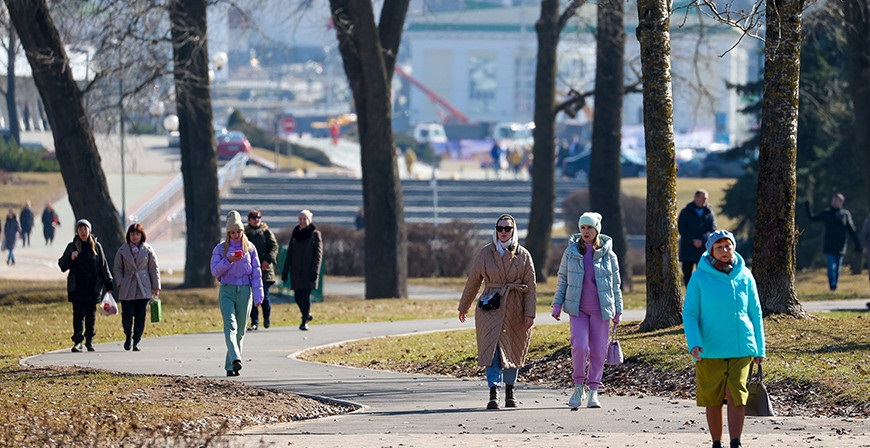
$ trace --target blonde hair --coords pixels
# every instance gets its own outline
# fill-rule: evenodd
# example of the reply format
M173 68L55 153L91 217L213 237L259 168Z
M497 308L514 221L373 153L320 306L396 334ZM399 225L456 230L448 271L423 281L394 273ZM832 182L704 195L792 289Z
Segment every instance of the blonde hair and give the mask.
M251 245L244 231L240 231L241 233L241 243L243 252L246 253L250 252L250 247ZM226 237L224 241L224 246L223 257L226 257L229 249L229 245L232 238L229 232L227 232Z

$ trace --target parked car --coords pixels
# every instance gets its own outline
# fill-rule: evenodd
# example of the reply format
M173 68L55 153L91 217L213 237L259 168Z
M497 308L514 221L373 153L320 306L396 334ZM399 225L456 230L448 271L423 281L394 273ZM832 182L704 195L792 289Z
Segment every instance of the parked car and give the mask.
M217 153L218 159L226 160L231 159L236 156L240 151L250 155L252 147L245 134L239 131L230 131L216 136L218 142L217 147Z
M562 176L580 179L587 182L590 168L591 149L587 147L578 155L566 157L563 161L562 172ZM620 155L621 173L621 177L646 177L646 161L640 154L632 150L623 150Z
M168 147L172 148L176 148L180 147L180 135L179 131L172 131L169 133L168 146Z
M725 152L710 152L704 157L701 168L701 177L710 178L736 178L745 173L746 168L750 161L747 157L731 156Z

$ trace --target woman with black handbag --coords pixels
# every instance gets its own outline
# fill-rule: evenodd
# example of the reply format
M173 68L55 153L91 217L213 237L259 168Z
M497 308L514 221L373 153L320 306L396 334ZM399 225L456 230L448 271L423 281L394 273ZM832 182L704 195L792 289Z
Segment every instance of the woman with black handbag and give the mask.
M519 368L524 364L530 342L531 330L536 313L536 294L535 271L530 252L518 244L517 231L514 218L504 213L497 220L491 243L487 244L477 253L470 270L458 307L460 322L464 322L472 305L476 305L475 324L479 366L486 366L486 377L490 393L486 409L499 409L498 391L501 384L505 385L505 407L516 407L517 403L514 393ZM483 292L477 296L482 283L484 287Z
M711 436L713 448L723 448L721 440L723 429L723 400L727 402L728 427L731 448L740 448L747 401L749 394L746 383L752 363L760 364L765 356L765 340L761 306L754 277L736 250L736 239L728 230L718 230L708 237L704 253L695 272L688 283L683 310L683 321L688 350L696 362L696 405L706 408L706 417Z

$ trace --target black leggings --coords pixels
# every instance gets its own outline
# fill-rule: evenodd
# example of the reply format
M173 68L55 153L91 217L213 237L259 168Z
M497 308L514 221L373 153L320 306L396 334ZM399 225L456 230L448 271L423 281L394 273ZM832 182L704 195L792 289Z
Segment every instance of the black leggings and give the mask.
M73 321L73 333L72 340L75 345L85 341L87 345L91 345L95 332L94 326L96 310L94 301L72 301Z
M300 310L302 322L307 322L307 318L310 314L310 301L311 289L294 289L294 297L297 304Z
M122 324L125 335L128 339L132 337L134 344L138 343L141 339L144 332L146 316L148 309L149 299L140 299L120 301L121 305Z
M690 262L682 262L683 283L685 287L688 283L694 270L696 263Z

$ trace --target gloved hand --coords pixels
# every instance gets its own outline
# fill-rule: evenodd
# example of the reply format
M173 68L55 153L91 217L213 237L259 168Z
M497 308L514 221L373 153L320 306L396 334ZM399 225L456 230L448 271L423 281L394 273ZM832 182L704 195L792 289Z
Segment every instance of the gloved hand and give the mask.
M616 313L613 318L612 320L614 324L616 324L620 323L622 313Z

